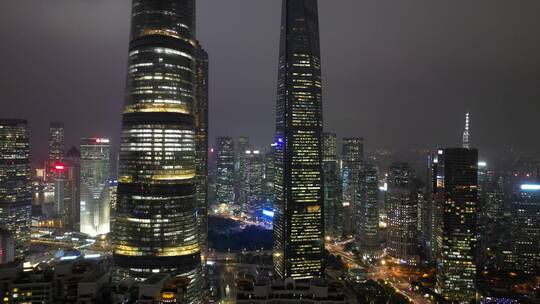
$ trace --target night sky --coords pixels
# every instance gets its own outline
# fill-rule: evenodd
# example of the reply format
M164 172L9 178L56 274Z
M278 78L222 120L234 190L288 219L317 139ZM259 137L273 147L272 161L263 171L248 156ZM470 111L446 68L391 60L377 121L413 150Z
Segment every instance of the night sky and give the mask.
M521 150L540 152L540 139L540 0L511 1L497 0L454 1L319 0L322 51L325 129L341 136L364 136L368 149L385 148L395 149L428 148L460 145L465 111L470 111L472 118L472 144L486 151L514 147ZM66 125L67 146L78 144L78 138L86 136L105 136L118 143L125 82L131 0L2 0L0 11L0 117L27 118L30 123L33 160L46 156L49 121L63 121ZM273 139L280 15L281 0L198 0L198 38L210 54L210 144L217 135L249 136L258 148L265 148Z

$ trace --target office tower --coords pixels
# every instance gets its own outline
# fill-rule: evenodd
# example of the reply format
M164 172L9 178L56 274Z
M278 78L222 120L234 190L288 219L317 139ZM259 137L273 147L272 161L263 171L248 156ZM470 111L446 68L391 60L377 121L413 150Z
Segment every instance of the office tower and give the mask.
M234 172L235 156L233 139L229 137L216 137L217 161L216 184L216 204L228 204L231 209L234 202Z
M342 179L344 218L343 217L344 227L344 233L345 237L355 236L356 232L357 195L359 180L363 157L363 138L343 138L342 147Z
M74 172L79 168L70 167L64 162L62 163L56 163L52 169L54 186L54 213L55 217L60 219L64 228L71 230L73 230L75 226L74 218L73 214L76 212L78 213L80 209L75 209L76 205L75 201L79 200L76 197L75 177L78 176L78 172Z
M71 219L66 222L66 228L76 230L80 230L79 223L80 225L80 151L74 146L69 149L64 158L64 163L68 170L67 175L72 182L69 186L71 187L70 191L72 198L72 204L70 214Z
M274 266L277 276L282 278L305 279L324 276L324 202L322 162L322 89L318 21L318 9L316 0L284 0L282 8L282 21L279 59L276 119L276 166L275 185L276 195L274 225Z
M197 214L197 218L199 237L201 248L202 265L204 265L208 247L207 242L207 236L208 226L207 222L208 204L208 130L209 128L208 123L209 99L208 90L209 86L208 81L209 72L208 55L206 51L199 45L197 49L197 62L196 60L197 74L196 98L194 102L195 132L196 156L195 160L197 180L196 184Z
M48 162L46 166L46 170L50 175L55 173L53 169L56 163L62 163L64 155L64 124L59 122L52 122L49 126L49 149Z
M363 165L359 178L359 188L357 194L358 207L357 212L357 231L356 240L359 246L361 254L365 260L381 257L381 251L379 239L379 211L378 202L379 196L378 169L372 164L368 163Z
M418 240L418 194L412 183L412 171L408 164L404 163L393 163L389 170L387 182L386 204L388 208L387 245L388 253L390 257L394 258L397 263L415 266L419 264Z
M255 218L261 214L264 204L264 177L265 171L263 154L258 150L246 150L241 158L240 166L242 174L240 181L240 200L239 202L243 212L248 216Z
M201 251L198 230L197 203L196 136L195 111L197 94L197 63L198 45L195 36L195 0L178 1L134 0L133 4L127 86L120 153L116 216L113 235L115 264L133 277L140 279L149 277L152 273L163 272L186 278L189 282L186 303L200 303L201 273Z
M244 196L245 192L242 192L243 182L243 178L245 174L246 153L244 152L253 150L248 137L238 137L236 141L235 148L234 173L234 193L235 203L240 210L244 210L245 204L247 198Z
M536 182L527 182L517 186L512 195L511 206L511 219L512 217L511 231L513 247L513 253L515 256L515 262L512 268L517 269L529 274L536 274L540 273L540 183Z
M422 209L422 231L420 243L421 243L423 257L428 264L435 265L438 254L436 221L439 208L434 199L437 191L437 178L436 180L438 162L437 153L429 153L426 158L426 180L425 203Z
M264 178L265 182L265 203L266 207L273 209L273 204L275 200L274 182L275 170L274 145L272 145L270 151L266 153L265 158L265 174Z
M31 212L31 190L29 156L29 145L28 128L26 120L10 119L0 119L0 228L9 232L14 240L14 255L15 259L22 259L29 250L30 240Z
M468 112L466 114L465 121L465 125L463 134L462 139L462 144L463 148L467 148L467 149L471 147L470 142L470 135L469 131L470 125L470 116Z
M117 195L118 191L118 181L116 180L110 180L109 183L109 195L110 213L109 217L110 227L110 231L114 231L114 226L116 218Z
M338 157L337 154L337 139L335 134L329 133L323 133L323 160L324 182L324 199L325 221L325 236L327 240L340 240L343 235L343 211L341 185L341 175Z
M81 156L80 163L80 231L89 235L94 236L110 232L110 209L109 188L110 166L110 144L109 139L101 138L82 138L80 144L80 152Z
M434 175L436 188L434 196L434 201L437 206L436 213L436 227L438 252L437 265L437 289L440 294L450 301L462 303L467 303L475 298L476 288L475 275L476 277L477 207L478 151L474 149L458 148L438 149L436 172Z

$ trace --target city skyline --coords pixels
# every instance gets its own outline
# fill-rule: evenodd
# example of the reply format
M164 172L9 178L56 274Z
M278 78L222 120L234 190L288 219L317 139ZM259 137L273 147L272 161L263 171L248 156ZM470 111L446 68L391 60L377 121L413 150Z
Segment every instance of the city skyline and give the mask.
M335 133L340 137L360 136L366 138L366 149L385 148L402 149L460 145L464 112L471 112L471 141L483 154L493 149L515 147L519 150L539 150L540 146L516 134L526 134L536 128L533 122L540 105L532 101L540 97L537 87L539 56L535 25L537 21L533 13L540 4L528 1L518 8L500 1L489 2L491 10L483 11L481 19L475 18L481 4L469 4L472 11L462 16L458 6L441 7L437 4L421 2L392 4L396 9L386 4L376 5L371 1L345 1L337 8L326 2L321 2L321 42L326 70L323 80L327 86L324 98L331 101L325 104L325 131ZM7 26L0 31L14 49L26 49L19 54L9 48L1 49L0 53L19 65L8 64L0 74L6 81L2 87L4 95L0 102L6 109L4 116L28 119L30 128L33 161L45 159L47 151L46 128L50 121L64 121L66 130L66 149L77 143L79 138L97 136L110 138L115 146L119 141L119 120L125 83L121 79L126 70L129 29L129 0L90 4L78 1L62 4L71 14L56 15L55 5L43 5L24 0L7 2L13 13L3 19ZM273 141L273 123L267 112L272 112L275 98L274 80L277 75L275 49L278 41L279 3L249 3L244 0L235 0L226 4L205 0L199 2L198 35L209 52L215 54L211 59L210 78L210 140L217 136L251 136L256 146L264 147ZM30 29L12 18L18 12L27 11L30 6L39 6L32 15L42 47L32 61L24 60L35 54L34 49L6 30L17 27L19 34L28 36ZM21 71L31 63L37 82L45 83L31 90L22 85ZM239 66L237 77L226 76L232 65ZM87 113L96 120L94 124L80 123ZM445 110L445 115L438 115L438 109L447 102L453 106ZM70 22L77 25L77 29L67 30L60 25ZM259 64L253 65L238 64L246 57ZM336 43L341 37L334 32L344 33L348 43ZM229 15L239 16L237 23L225 22ZM226 41L221 38L225 33L238 33ZM239 119L246 110L253 114L247 119ZM246 47L239 50L232 45L246 42ZM17 100L19 107L8 106L9 100ZM424 131L426 125L437 126L435 131ZM423 138L407 138L409 134L421 134ZM393 135L396 129L403 133L397 138ZM456 25L452 22L458 15L461 22ZM65 47L57 47L60 36ZM440 41L439 36L448 36L447 41ZM246 90L239 90L239 84L245 84ZM345 105L353 110L344 114ZM248 17L244 10L254 12ZM220 31L214 30L219 21Z
M247 0L130 0L83 2L59 0L49 5L10 2L11 13L35 20L34 45L10 37L0 51L8 68L0 70L0 100L7 100L0 119L0 294L5 303L164 303L197 304L311 303L316 304L391 303L442 304L537 303L540 299L540 144L535 138L540 110L540 51L540 40L530 38L533 13L492 0L487 7L474 2L464 6L430 2L386 3L374 0L282 0L251 3ZM6 25L26 39L26 27L7 17ZM129 11L127 40L117 38L126 30L115 18ZM65 12L59 18L50 8ZM38 95L40 102L27 103Z

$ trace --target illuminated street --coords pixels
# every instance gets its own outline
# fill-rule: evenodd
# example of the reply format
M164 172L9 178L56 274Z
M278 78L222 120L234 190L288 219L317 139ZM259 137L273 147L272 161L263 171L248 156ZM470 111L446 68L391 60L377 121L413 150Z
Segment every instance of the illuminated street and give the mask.
M387 265L382 267L382 266L369 267L368 270L367 278L375 281L382 280L389 284L398 292L406 297L414 303L421 304L428 304L433 302L414 292L409 280L410 278L409 274L393 268ZM341 242L343 243L331 244L327 244L326 248L331 254L336 255L342 258L348 268L361 268L359 262L355 256L350 252L344 251L343 245L348 242Z

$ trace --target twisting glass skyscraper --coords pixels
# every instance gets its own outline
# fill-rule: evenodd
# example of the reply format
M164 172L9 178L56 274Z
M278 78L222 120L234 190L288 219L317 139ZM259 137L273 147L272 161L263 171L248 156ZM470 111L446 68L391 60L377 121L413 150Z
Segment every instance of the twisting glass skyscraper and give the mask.
M197 93L197 70L198 44L195 38L195 1L133 0L126 97L123 118L122 138L120 154L117 206L113 237L114 241L114 259L117 266L136 278L145 278L158 271L185 277L188 283L186 303L199 303L201 299L199 294L201 265L201 251L197 225L196 177L195 100Z
M323 179L322 170L322 94L317 0L283 0L278 79L276 122L275 188L276 194L274 228L274 265L276 273L279 277L291 277L295 279L305 279L324 276L323 254L324 243Z

